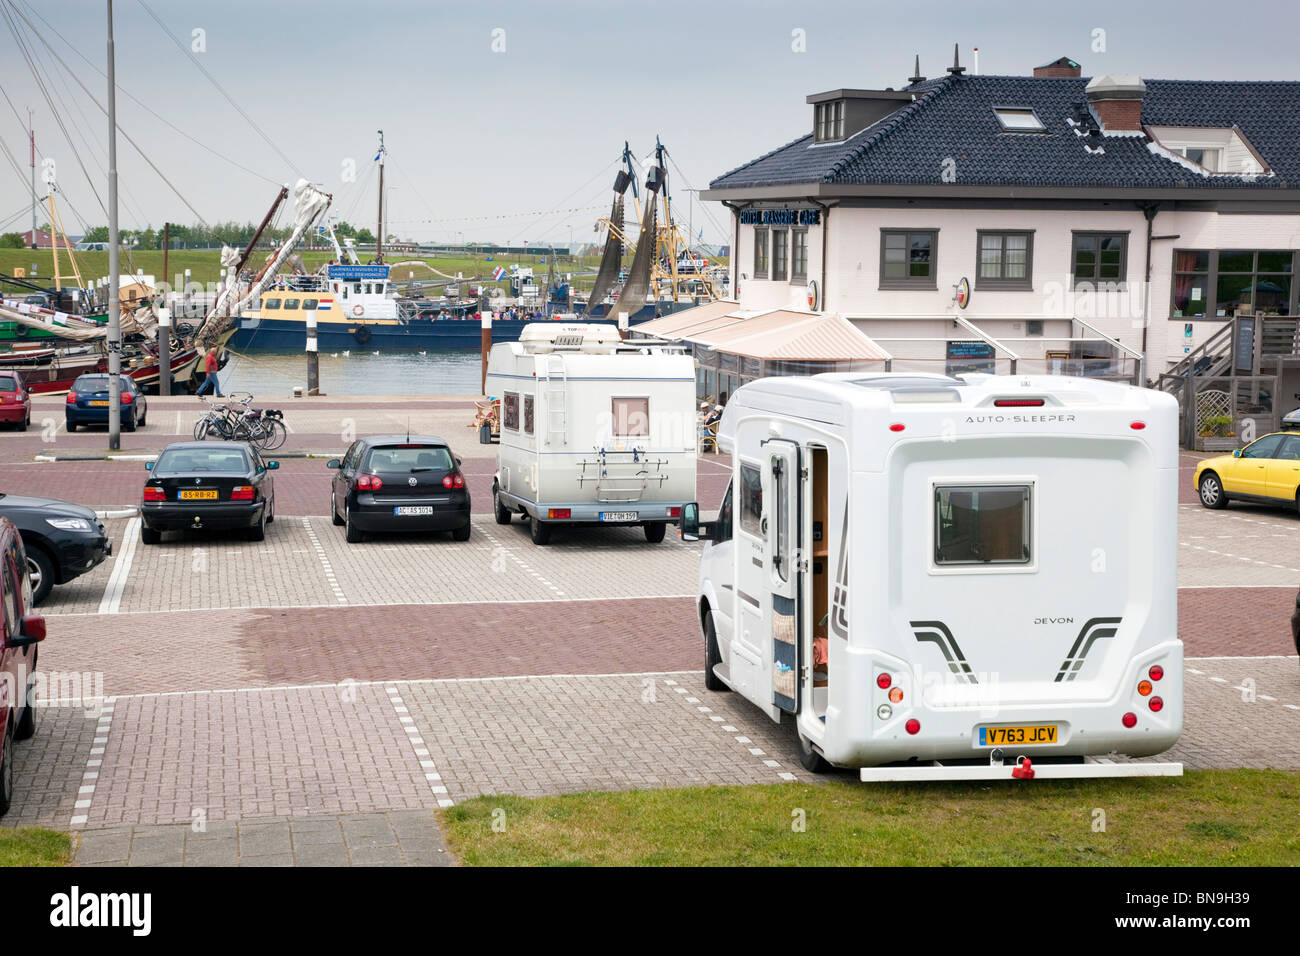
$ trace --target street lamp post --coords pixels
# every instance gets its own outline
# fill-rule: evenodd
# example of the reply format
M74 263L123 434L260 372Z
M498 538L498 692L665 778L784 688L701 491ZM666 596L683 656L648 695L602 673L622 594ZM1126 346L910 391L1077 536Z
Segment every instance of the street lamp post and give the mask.
M119 306L120 282L119 262L118 185L116 161L115 57L113 23L113 0L107 0L107 108L109 128L108 139L109 267L109 307L107 341L109 380L109 449L115 451L120 450L121 366L121 328Z

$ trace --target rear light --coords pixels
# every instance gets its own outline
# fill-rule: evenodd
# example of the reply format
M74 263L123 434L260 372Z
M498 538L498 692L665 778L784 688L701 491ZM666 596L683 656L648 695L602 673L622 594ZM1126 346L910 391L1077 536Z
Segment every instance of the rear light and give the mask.
M1144 680L1139 683L1137 688L1138 692L1141 696L1149 696L1152 691L1152 683L1146 680Z
M892 716L893 711L889 704L881 704L876 712L878 718L882 721L888 721Z
M358 490L369 490L376 491L381 489L383 485L382 481L377 475L363 474L358 477L357 484Z
M1160 712L1163 708L1163 702L1162 698L1158 696L1150 697L1149 704L1150 709L1154 712Z
M1135 421L1130 424L1131 429L1136 430L1142 430L1146 427L1144 422L1139 421Z
M920 729L920 724L918 720L914 718L911 718L905 724L905 729L909 735L916 735Z
M166 500L165 491L161 488L148 485L144 487L143 498L144 502L158 502Z
M994 407L1042 407L1045 403L1043 399L1038 398L1036 399L999 399L994 401Z
M1157 681L1161 680L1164 674L1163 668L1159 665L1153 665L1149 670L1148 675L1152 681Z
M877 676L876 681L879 688L884 689L889 688L892 682L892 678L890 674L886 673L882 673Z
M133 396L128 392L122 392L120 396L120 400L121 404L131 404L133 401Z
M680 507L670 507L668 510L668 517L680 517L681 511Z
M894 687L889 692L889 700L895 704L900 703L903 699L904 693L901 687Z
M252 485L235 486L231 493L231 500L238 501L251 501L254 497L254 489Z
M905 425L901 423L894 423L889 426L889 429L893 432L901 432L905 429Z
M442 479L442 483L445 488L463 489L465 485L464 479L461 473L457 471L448 474Z
M75 404L77 400L77 395L74 391L69 391L66 401L69 404Z
M1133 728L1137 722L1137 718L1135 714L1131 712L1123 714L1122 721L1124 728Z
M551 519L569 519L571 516L571 509L548 509L548 517Z

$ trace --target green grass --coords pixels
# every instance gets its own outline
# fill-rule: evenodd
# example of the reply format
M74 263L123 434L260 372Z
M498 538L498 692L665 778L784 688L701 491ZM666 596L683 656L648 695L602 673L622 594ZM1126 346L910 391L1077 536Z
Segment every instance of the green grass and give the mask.
M71 844L69 834L38 828L0 828L0 867L31 866L64 866L69 862Z
M440 812L449 845L467 865L692 865L1165 866L1300 866L1300 774L1280 771L1191 771L1181 778L1140 778L1080 781L870 785L840 782L586 793L531 799L503 795L477 798ZM796 811L803 811L807 829L795 833ZM1105 830L1094 830L1097 809L1105 813ZM505 822L503 832L493 831L494 820Z

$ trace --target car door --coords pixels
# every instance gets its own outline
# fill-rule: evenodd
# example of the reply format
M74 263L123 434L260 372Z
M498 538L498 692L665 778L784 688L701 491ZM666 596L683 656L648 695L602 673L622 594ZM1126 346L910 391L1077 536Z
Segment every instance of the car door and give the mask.
M729 482L717 515L714 537L705 547L708 573L714 584L717 606L712 608L713 619L718 647L730 649L735 622L736 607L735 580L735 544L733 540L732 483Z
M1283 437L1272 458L1266 460L1266 483L1265 494L1271 498L1295 502L1297 495L1297 489L1300 485L1300 436L1287 435Z
M355 471L355 464L359 456L360 441L354 441L345 454L338 469L333 478L333 487L335 499L341 510L346 502L349 491L351 479Z
M1224 482L1225 492L1254 496L1267 496L1266 487L1268 462L1276 452L1281 443L1283 436L1275 434L1262 437L1244 448L1238 458L1234 459Z

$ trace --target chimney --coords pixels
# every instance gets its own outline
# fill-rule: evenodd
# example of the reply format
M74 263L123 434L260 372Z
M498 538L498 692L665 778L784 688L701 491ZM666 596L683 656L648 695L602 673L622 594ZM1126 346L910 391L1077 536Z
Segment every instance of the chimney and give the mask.
M1054 61L1034 68L1032 76L1042 78L1076 78L1081 77L1081 64L1067 57L1061 57Z
M1091 79L1086 88L1087 100L1106 131L1140 131L1142 127L1141 117L1142 101L1146 88L1141 78L1133 74L1109 74Z

